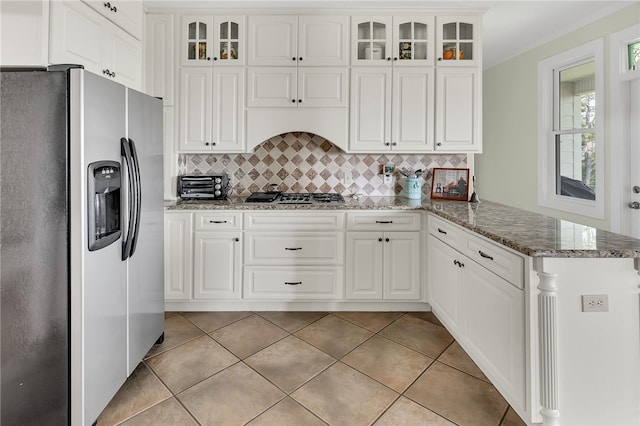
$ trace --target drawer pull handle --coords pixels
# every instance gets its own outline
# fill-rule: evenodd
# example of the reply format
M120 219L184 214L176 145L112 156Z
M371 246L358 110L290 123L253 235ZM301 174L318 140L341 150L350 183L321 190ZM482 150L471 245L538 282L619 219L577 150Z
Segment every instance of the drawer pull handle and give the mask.
M480 250L478 252L480 255L482 257L493 261L494 259L493 257L487 254Z
M210 220L209 223L216 224L220 224L227 223L227 221L225 220L222 221L218 220Z
M379 224L391 224L394 222L392 221L384 221L376 220L376 223Z
M437 228L438 232L443 234L447 235L447 232L441 229L442 228Z
M285 285L295 285L293 286L301 285L302 283L302 281L298 281L300 282L284 282Z
M461 268L465 267L463 266L465 265L461 262L457 260L455 260L453 261L454 265L455 265Z
M294 251L302 250L302 247L295 247L289 248L291 247L285 247L285 250Z

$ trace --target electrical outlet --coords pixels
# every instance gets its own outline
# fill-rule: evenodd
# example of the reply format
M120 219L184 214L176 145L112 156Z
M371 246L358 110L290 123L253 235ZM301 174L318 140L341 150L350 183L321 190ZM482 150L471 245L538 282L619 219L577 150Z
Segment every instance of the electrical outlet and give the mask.
M582 312L608 312L609 309L608 304L608 295L582 295Z
M345 171L344 174L343 182L346 187L350 186L353 182L353 175L352 171Z

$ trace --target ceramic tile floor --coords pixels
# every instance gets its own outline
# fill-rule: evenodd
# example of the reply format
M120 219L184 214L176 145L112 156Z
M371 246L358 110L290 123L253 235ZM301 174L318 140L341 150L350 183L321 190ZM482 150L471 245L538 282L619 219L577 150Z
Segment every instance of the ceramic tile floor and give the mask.
M524 424L479 369L431 313L347 312L185 312L166 314L164 343L153 347L97 420L98 426L121 425L177 426L188 425L340 425L481 425L512 426Z

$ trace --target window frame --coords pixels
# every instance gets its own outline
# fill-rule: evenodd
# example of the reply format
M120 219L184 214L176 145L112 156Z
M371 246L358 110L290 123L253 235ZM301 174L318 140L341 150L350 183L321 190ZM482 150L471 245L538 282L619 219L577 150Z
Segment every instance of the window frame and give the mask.
M547 58L538 62L538 202L540 206L598 219L604 219L606 191L605 182L605 147L604 143L605 113L604 39L600 38ZM594 60L595 71L596 123L595 131L596 173L596 200L588 200L556 194L557 159L555 135L563 132L555 127L558 123L556 114L559 103L559 92L557 82L560 70L586 62Z

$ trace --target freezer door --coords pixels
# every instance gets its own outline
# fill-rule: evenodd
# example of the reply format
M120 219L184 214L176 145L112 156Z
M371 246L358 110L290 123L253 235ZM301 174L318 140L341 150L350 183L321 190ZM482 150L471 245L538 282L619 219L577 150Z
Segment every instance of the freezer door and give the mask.
M128 369L129 374L133 371L156 341L163 334L164 324L163 215L164 210L163 191L163 164L162 101L128 88L128 137L140 183L139 188L140 196L136 197L141 203L138 209L138 230L133 236L132 253L127 262L129 316L128 320L129 342Z
M72 424L91 425L127 378L127 318L126 265L121 259L121 245L119 241L98 250L90 251L88 241L87 188L89 164L101 161L111 161L120 163L120 140L126 133L126 87L82 70L71 70L70 90L71 102L70 130L71 138L71 181L72 185L71 200L72 259L71 318L72 340ZM126 186L123 182L121 205L126 209Z
M3 426L35 424L69 425L69 369L68 300L69 276L67 134L67 74L62 72L4 72L0 73L0 182L0 285L1 389L0 422Z

